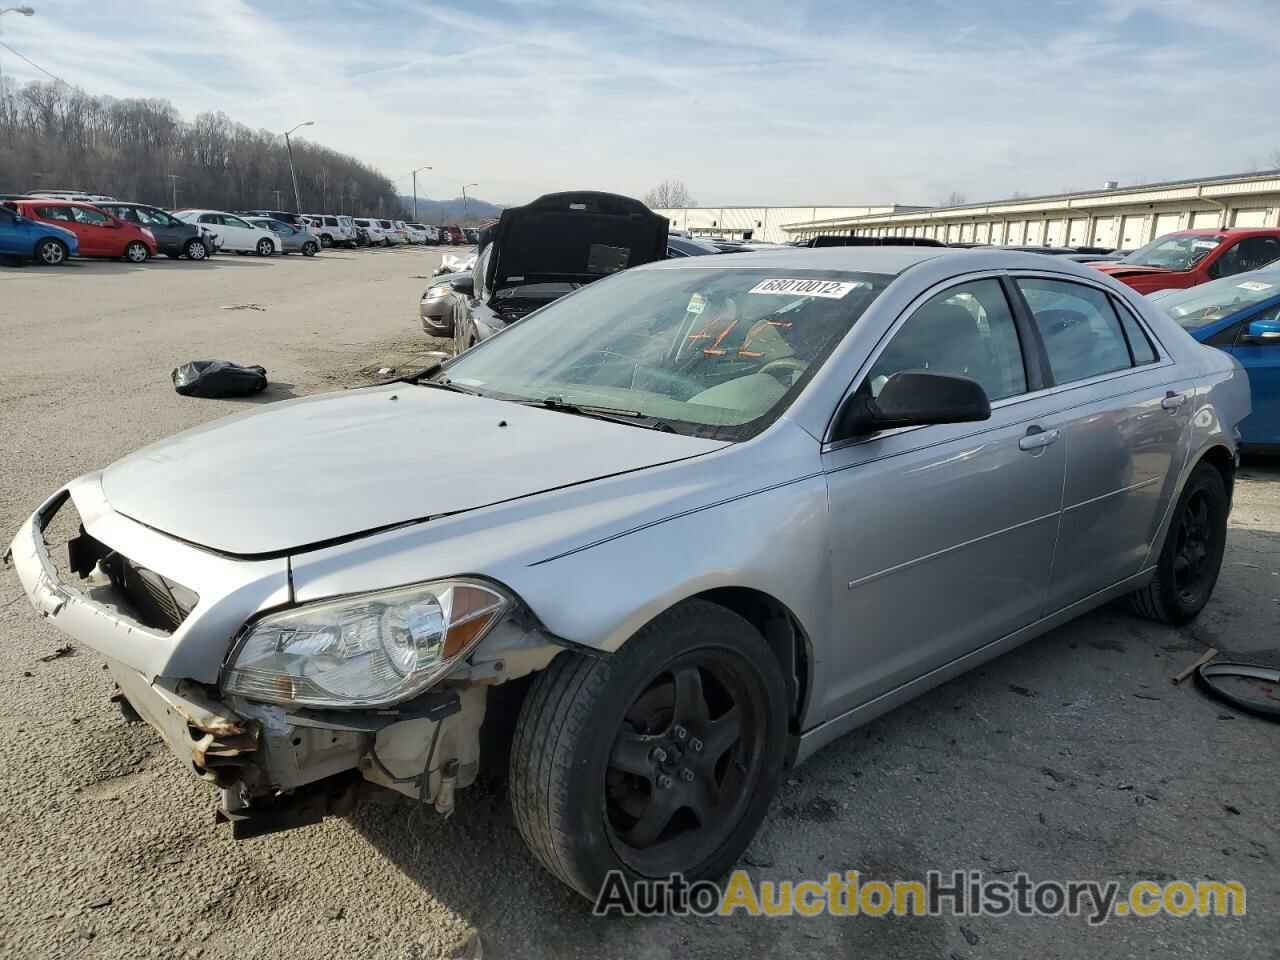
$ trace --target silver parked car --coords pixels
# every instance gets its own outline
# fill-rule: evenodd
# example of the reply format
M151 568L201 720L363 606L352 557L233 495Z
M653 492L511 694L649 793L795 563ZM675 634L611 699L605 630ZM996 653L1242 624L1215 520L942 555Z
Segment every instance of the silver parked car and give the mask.
M736 861L764 814L784 769L854 727L1070 618L1127 593L1140 613L1174 624L1194 618L1209 598L1222 560L1240 420L1249 412L1248 382L1232 357L1197 343L1133 291L1084 266L1034 253L879 247L754 253L666 261L622 271L556 301L439 368L392 384L295 400L185 432L74 481L48 498L18 532L10 553L35 609L105 659L126 701L161 733L187 768L221 789L220 812L238 834L279 827L285 811L368 780L448 814L485 761L480 733L510 729L510 793L517 824L536 856L562 881L591 897L612 869L629 878L718 876Z
M315 256L321 247L322 241L312 232L277 219L265 217L249 217L249 222L254 225L272 231L278 238L282 255L299 251L308 257Z

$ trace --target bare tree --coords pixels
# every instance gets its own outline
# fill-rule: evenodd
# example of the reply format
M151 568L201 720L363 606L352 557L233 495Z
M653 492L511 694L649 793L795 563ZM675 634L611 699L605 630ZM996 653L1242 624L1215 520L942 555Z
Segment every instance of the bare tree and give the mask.
M696 206L696 200L690 195L686 186L683 181L676 179L669 179L663 181L647 193L643 199L645 204L653 209L675 209Z

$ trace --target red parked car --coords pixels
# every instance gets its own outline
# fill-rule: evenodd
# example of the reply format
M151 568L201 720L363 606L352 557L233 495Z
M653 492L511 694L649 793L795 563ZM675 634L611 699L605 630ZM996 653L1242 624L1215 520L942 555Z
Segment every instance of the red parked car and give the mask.
M1091 264L1097 269L1145 294L1160 290L1189 288L1215 279L1254 270L1280 259L1280 228L1259 228L1255 229L1202 229L1179 231L1162 236L1117 262Z
M443 242L450 244L467 244L467 239L461 227L454 225L450 225L439 228Z
M8 201L10 205L26 217L65 228L75 234L79 241L79 257L123 258L132 263L144 263L158 252L156 240L150 229L119 219L90 203L55 199L32 198Z

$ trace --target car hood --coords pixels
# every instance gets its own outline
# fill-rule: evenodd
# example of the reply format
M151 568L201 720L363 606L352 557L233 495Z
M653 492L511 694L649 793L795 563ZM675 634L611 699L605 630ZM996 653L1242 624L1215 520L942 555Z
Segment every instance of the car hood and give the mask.
M726 444L403 383L284 402L253 414L220 420L147 447L109 466L101 478L105 496L115 510L163 533L224 553L243 556L279 555L334 543L378 530L464 511L708 453Z
M481 232L478 251L492 242L495 246L487 270L487 287L494 289L513 284L561 280L578 281L591 280L633 266L665 258L669 222L634 199L614 194L586 191L547 194L526 205L504 209L497 224Z

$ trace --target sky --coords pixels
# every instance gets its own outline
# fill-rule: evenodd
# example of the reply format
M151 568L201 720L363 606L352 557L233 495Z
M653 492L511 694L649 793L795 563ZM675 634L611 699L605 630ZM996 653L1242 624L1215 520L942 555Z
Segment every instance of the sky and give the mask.
M37 14L0 16L0 39L54 74L95 94L170 99L186 116L217 109L250 126L281 131L306 119L316 124L300 134L373 164L408 192L410 169L432 165L417 176L420 196L455 197L466 183L471 195L510 205L556 189L601 189L639 196L665 178L681 179L698 202L709 205L826 205L942 202L953 193L973 201L1167 179L1233 173L1280 165L1276 105L1280 87L1280 0L912 0L865 2L603 0L437 3L412 0L313 0L286 2L134 0L0 0L0 6L31 2ZM0 68L10 80L46 79L2 47Z

